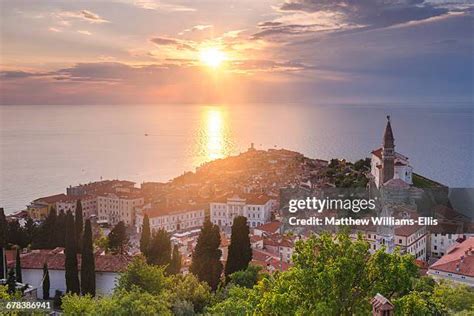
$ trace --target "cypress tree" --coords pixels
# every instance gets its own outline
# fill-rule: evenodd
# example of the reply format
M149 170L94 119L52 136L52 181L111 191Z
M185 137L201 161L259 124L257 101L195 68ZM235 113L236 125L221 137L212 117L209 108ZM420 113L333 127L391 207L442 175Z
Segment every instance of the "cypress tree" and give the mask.
M216 290L219 283L223 268L223 266L220 260L222 252L219 248L221 240L218 226L211 223L208 217L204 223L197 241L197 244L193 254L192 262L190 270L193 274L197 276L200 281L204 281L208 283L212 290Z
M163 229L159 229L153 236L148 248L147 253L147 261L149 264L160 265L168 265L171 260L171 244L169 234Z
M168 271L170 275L171 274L179 274L181 269L181 256L177 245L174 245L173 249L172 256Z
M225 268L225 272L226 278L231 274L235 272L247 269L249 263L252 259L252 251L250 241L249 232L249 228L247 224L247 219L243 216L239 216L234 219L231 234L231 240L228 251L228 256Z
M76 203L75 218L75 227L76 235L77 249L79 253L81 251L80 250L82 246L82 239L83 227L84 223L83 220L83 216L82 203L80 199L78 199Z
M80 289L78 273L77 251L77 247L75 236L75 231L74 218L71 212L69 210L67 214L66 225L66 234L65 257L65 267L66 289L68 293L76 294L80 294Z
M55 241L56 247L65 247L66 226L66 215L62 209L57 216L56 221L55 237Z
M7 242L7 223L3 208L0 208L0 259L1 257L0 264L0 279L5 279L6 277L6 263L4 259L6 255L4 255Z
M57 213L55 208L51 207L50 213L45 221L46 225L45 230L46 228L47 244L46 248L50 249L54 249L56 245L55 232L57 224Z
M111 231L108 236L108 247L115 253L124 253L125 249L125 247L128 243L128 238L125 225L123 221L119 221Z
M46 261L43 266L43 284L42 282L43 298L45 300L49 300L50 296L49 297L50 285L49 272L48 267Z
M142 231L140 241L140 249L141 251L145 256L149 246L151 233L150 232L150 227L149 218L147 214L146 213L143 219Z
M16 253L16 262L15 269L16 281L20 283L22 283L22 272L21 267L20 254L20 250L21 249L17 248Z
M89 294L95 296L96 285L95 282L95 262L93 250L92 233L90 218L85 221L85 226L83 238L82 252L81 271L81 290L83 295Z

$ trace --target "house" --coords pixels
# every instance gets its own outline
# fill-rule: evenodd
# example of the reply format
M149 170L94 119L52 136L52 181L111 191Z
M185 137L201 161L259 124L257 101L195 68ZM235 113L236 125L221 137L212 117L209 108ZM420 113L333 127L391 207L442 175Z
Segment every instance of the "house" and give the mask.
M429 267L427 274L431 276L435 279L444 279L474 287L474 237L471 237L460 243L457 243L447 250L446 254Z
M52 250L48 249L35 250L21 255L22 281L37 288L37 292L38 298L42 298L43 264L47 263L49 272L50 282L50 296L54 296L56 289L64 293L66 291L65 274L65 259L64 248L59 247ZM103 295L111 294L115 286L120 272L124 271L128 264L131 262L132 258L126 255L117 255L97 253L95 255L96 279L96 294ZM78 268L80 272L81 260L81 255L78 253ZM12 260L7 263L9 267L15 267L15 261Z
M371 301L372 307L372 315L375 316L390 316L394 315L394 305L389 300L379 293L377 293Z
M48 215L51 208L56 208L56 203L67 198L65 194L57 194L55 195L43 197L36 199L30 203L27 207L27 212L30 217L35 220L44 220Z

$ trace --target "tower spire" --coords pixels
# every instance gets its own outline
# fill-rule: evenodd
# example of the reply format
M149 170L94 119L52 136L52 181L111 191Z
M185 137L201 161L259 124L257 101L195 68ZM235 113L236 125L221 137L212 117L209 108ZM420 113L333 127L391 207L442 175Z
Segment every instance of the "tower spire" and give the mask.
M394 138L392 129L391 124L390 115L387 115L387 122L384 133L383 142L383 147L388 148L394 148Z
M387 116L387 123L385 129L383 140L382 153L382 184L383 184L394 177L394 169L395 151L395 147L393 133L391 125L390 116Z

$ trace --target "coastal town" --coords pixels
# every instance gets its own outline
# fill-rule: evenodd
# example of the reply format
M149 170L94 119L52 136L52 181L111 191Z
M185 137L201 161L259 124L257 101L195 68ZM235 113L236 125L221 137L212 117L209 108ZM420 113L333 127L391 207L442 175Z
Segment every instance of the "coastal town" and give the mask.
M81 209L83 219L91 221L94 249L97 293L104 296L112 293L119 275L141 252L140 241L144 228L145 217L152 235L162 230L168 232L172 245L180 252L180 273L189 273L201 229L207 219L219 228L221 257L223 263L227 262L234 218L241 216L246 217L252 253L250 263L270 273L288 270L293 264L292 258L298 241L307 239L316 232L305 227L289 227L281 195L282 190L289 189L304 192L319 192L326 189L351 188L364 188L383 196L386 202L378 214L407 219L417 217L420 211L417 201L427 189L446 189L443 185L415 173L407 157L395 151L394 133L388 116L380 148L373 150L370 157L353 163L345 160L333 159L329 161L309 158L299 153L283 149L256 150L252 143L248 150L238 155L208 162L197 168L195 172L187 172L167 182L146 182L139 184L125 180L105 180L66 187L64 192L35 199L25 209L6 216L9 232L20 227L37 226L47 220L53 210L58 218L70 213L75 217L77 208ZM474 233L472 219L447 205L439 204L432 210L441 224L436 227L421 224L409 225L368 225L351 227L351 235L355 240L359 234L369 243L371 252L383 249L412 255L422 274L438 280L444 279L474 288ZM64 247L45 249L25 245L20 254L23 285L27 284L31 296L42 297L43 263L48 263L51 292L66 293ZM118 225L125 225L128 242L124 251L113 253L107 251L101 242ZM11 246L6 252L6 267L14 267L16 250Z

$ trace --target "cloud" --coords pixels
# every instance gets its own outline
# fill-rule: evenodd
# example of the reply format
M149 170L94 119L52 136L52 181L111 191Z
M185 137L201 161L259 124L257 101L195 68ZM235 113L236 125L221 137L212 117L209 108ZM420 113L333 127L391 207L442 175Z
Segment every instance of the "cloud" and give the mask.
M92 35L92 33L88 31L84 30L79 30L76 32L84 35Z
M52 32L57 32L55 33L59 32L62 32L62 30L54 27L49 27L48 30Z
M254 60L240 60L231 62L231 67L234 71L247 73L254 72L291 72L312 69L313 67L309 65L303 63L292 61L277 61L261 59Z
M150 0L136 0L132 3L136 6L143 9L150 10L158 10L174 12L191 12L196 11L196 9L189 7L181 5L172 4L164 3L160 1Z
M343 0L339 1L325 0L291 0L284 3L280 8L281 11L325 12L337 12L343 15L346 20L350 23L358 24L376 27L383 27L412 21L421 20L447 13L448 9L433 4L422 0L371 0L359 1Z
M361 1L343 0L338 1L328 0L287 0L277 10L282 16L272 21L266 21L259 24L260 31L254 34L254 38L301 34L317 32L336 32L352 30L363 30L381 28L412 22L421 21L447 14L450 10L461 11L469 10L470 6L453 5L454 2L430 2L423 0L365 0Z
M109 21L103 18L97 14L93 12L86 10L82 10L78 11L63 11L58 13L57 15L59 18L68 19L66 18L80 19L86 21L90 23L108 23Z
M214 26L210 24L199 24L187 29L186 29L179 33L179 35L183 35L184 33L191 32L201 31L212 28Z
M164 37L155 37L150 39L150 43L151 42L158 46L172 46L178 49L185 50L190 50L195 51L196 49L193 42L191 41L187 41L179 39Z

